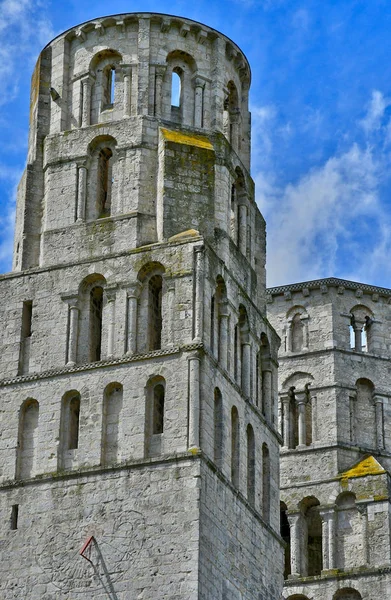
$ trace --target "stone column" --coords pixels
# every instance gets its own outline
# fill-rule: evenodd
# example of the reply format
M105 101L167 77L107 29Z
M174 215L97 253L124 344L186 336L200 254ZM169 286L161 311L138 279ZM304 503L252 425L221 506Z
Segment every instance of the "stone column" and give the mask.
M239 233L239 249L241 253L245 256L247 256L247 205L243 203L238 205L239 223L238 231Z
M306 446L306 417L305 410L307 399L305 392L300 392L295 394L297 404L298 414L298 443L299 447Z
M303 324L303 346L302 350L305 351L309 350L308 349L309 335L309 328L308 323L309 319L307 315L303 315L299 318Z
M189 440L188 442L189 450L195 452L199 449L199 445L200 441L199 436L200 412L200 357L198 353L194 353L188 357L189 371Z
M311 394L310 397L309 401L311 402L312 410L312 443L318 441L318 409L317 396Z
M87 161L85 160L77 163L77 174L78 178L77 197L76 220L79 222L85 220L86 205L87 187L87 174L88 176Z
M81 121L80 126L83 127L89 126L91 121L91 91L93 80L90 74L89 74L81 80L82 90L82 98L81 117Z
M286 335L287 345L286 350L289 352L293 351L292 350L292 319L289 319L287 322L287 330Z
M322 519L322 570L325 571L329 569L329 522L328 524L329 512L327 511L319 511Z
M167 312L167 317L164 321L164 346L171 347L175 346L175 328L174 323L176 319L175 304L175 281L169 276L163 275L165 293Z
M116 286L108 288L108 287L105 288L105 292L108 308L108 329L107 352L107 358L113 358L115 351L115 306L116 290Z
M193 342L197 343L201 342L203 334L203 321L204 299L204 246L198 246L194 248L195 258L195 298L193 310L194 334Z
M328 525L328 538L329 560L329 564L328 569L336 569L336 514L334 509L329 510Z
M355 351L362 352L362 330L364 325L364 321L359 321L355 318L351 320L351 322L354 332L355 348L354 346Z
M238 150L239 136L239 114L240 114L239 110L234 111L236 112L231 112L230 115L230 141L231 145L234 149L236 151Z
M368 537L368 504L361 504L357 503L357 507L361 515L362 531L363 558L363 566L368 566L370 563L370 559Z
M289 523L290 529L290 540L291 548L290 546L291 556L291 574L288 578L297 578L301 576L301 522L302 516L300 512L287 512L287 518Z
M350 440L354 445L356 441L356 417L355 419L356 412L356 404L357 396L356 392L349 392L349 425L350 430L349 432L350 436Z
M272 397L271 399L272 389L272 372L271 365L265 365L262 371L262 399L264 407L264 413L267 420L270 421L271 419L271 403Z
M132 355L136 353L137 349L137 332L138 310L138 300L141 289L141 282L136 282L127 287L127 328L125 346L127 355Z
M227 370L228 364L228 341L229 323L229 319L228 302L220 303L219 310L219 317L220 321L218 343L218 358L220 365L223 369Z
M283 409L283 449L287 449L290 448L290 442L291 422L290 399L289 395L285 395L281 397Z
M205 81L199 77L196 77L194 80L195 93L194 104L194 126L198 128L203 128L203 110L204 106L203 98L205 83Z
M123 74L124 94L123 103L123 117L126 118L131 115L131 93L132 73L132 69L130 65L121 65L122 70Z
M166 65L156 65L155 68L155 117L162 117L162 100L163 82L166 69Z
M78 295L76 294L62 295L62 300L68 304L68 321L67 344L66 366L74 366L77 361L78 329L79 331L79 316Z
M384 415L383 404L384 398L376 393L373 397L375 407L376 429L376 441L378 450L384 450Z
M250 398L251 366L251 347L250 342L247 338L248 338L248 334L246 334L246 339L242 344L241 353L241 361L242 365L241 370L241 385L243 393L246 398Z

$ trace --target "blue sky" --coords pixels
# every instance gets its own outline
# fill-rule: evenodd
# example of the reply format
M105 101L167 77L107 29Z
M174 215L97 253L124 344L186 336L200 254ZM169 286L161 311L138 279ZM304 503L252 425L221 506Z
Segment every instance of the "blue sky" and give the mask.
M252 174L256 182L257 201L267 221L268 237L268 285L277 285L333 275L391 288L391 3L387 0L201 0L191 3L181 1L118 1L104 2L20 0L0 0L0 204L0 272L10 271L16 185L23 169L26 155L30 77L39 51L53 36L78 23L103 15L137 11L153 11L186 16L218 29L237 42L249 59L252 69L251 105L253 126Z

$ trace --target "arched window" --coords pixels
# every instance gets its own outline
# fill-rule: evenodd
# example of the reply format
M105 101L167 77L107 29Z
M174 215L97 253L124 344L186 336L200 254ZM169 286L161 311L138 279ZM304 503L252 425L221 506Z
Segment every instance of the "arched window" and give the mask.
M360 593L356 590L352 588L344 588L339 590L333 595L333 600L362 600L362 597Z
M225 136L235 150L240 150L240 124L241 120L240 116L239 97L237 89L233 81L229 81L227 87L227 95L224 101L223 128Z
M164 324L163 320L164 308L164 280L163 275L165 270L162 264L156 262L152 262L144 265L138 273L138 280L140 283L140 294L137 311L137 352L143 353L161 349L164 341Z
M163 438L165 422L165 391L166 386L165 381L160 375L151 379L146 386L146 405L145 428L145 453L146 457L151 457L160 455L163 450Z
M365 352L372 351L372 327L374 320L373 313L366 307L362 305L358 305L351 309L350 314L349 336L350 348L358 352Z
M150 277L148 285L149 299L149 317L148 321L149 327L149 350L157 350L161 348L162 317L162 288L163 282L161 274L156 274Z
M34 476L36 472L36 466L38 446L38 432L39 410L39 404L36 400L30 399L23 403L20 411L19 424L19 430L17 452L16 475L16 479L26 479Z
M214 393L214 460L216 464L220 468L222 468L223 452L223 405L221 391L217 388L215 388Z
M284 566L284 579L287 579L291 572L291 563L290 548L291 544L290 533L290 527L289 522L287 516L287 508L284 502L280 502L280 534L282 538L285 543Z
M300 504L304 518L303 523L304 528L303 565L303 576L315 576L321 574L323 561L322 556L322 520L319 511L319 502L315 497L311 496L304 499Z
M69 470L78 465L77 458L75 451L79 448L79 438L80 418L81 398L79 392L75 391L70 391L65 394L62 401L62 406L60 428L60 440L58 461L59 460L59 469Z
M104 218L110 216L111 212L111 202L112 180L112 158L113 154L110 148L104 148L99 152L98 161L98 182L97 186L98 194L97 200L98 208L98 218Z
M293 352L300 352L308 349L308 315L306 309L301 306L294 306L289 311L287 315L287 324L286 351Z
M123 403L123 389L121 384L113 383L106 387L104 394L103 411L102 446L102 464L107 465L114 464L120 461L120 443L121 415Z
M194 126L195 100L195 96L193 83L195 75L197 71L197 66L192 56L182 50L174 50L168 54L166 61L167 68L164 78L161 98L155 97L155 110L165 118L178 123L182 123L190 126ZM155 93L158 93L160 87L155 85Z
M253 506L255 505L255 443L254 432L252 426L248 424L246 433L247 439L247 498L249 503Z
M240 454L240 438L239 417L237 408L234 406L231 411L231 479L234 486L239 487L239 476Z
M91 124L95 124L101 122L107 122L123 115L123 107L122 102L124 95L124 79L120 69L118 68L122 60L122 55L117 51L113 49L105 49L98 52L92 59L89 66L89 70L92 76L91 80L90 99L91 112L90 119ZM88 90L88 88L84 88L83 92Z
M101 360L102 325L103 297L103 288L100 286L94 286L90 291L90 317L89 321L90 327L89 336L90 362L95 362Z
M269 524L270 518L270 488L271 484L270 455L268 447L266 443L263 443L262 448L262 514L265 521Z

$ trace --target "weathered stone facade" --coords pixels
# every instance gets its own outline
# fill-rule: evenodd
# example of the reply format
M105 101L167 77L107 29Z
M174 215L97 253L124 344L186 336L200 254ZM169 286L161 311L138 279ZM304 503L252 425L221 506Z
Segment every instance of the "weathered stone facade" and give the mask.
M90 21L57 37L42 52L33 75L28 161L18 194L13 273L0 277L1 337L0 525L1 529L0 594L2 599L84 599L280 600L283 582L283 547L279 531L279 435L277 431L277 336L265 317L265 223L255 204L250 167L249 64L238 47L225 36L193 21L154 14L129 14ZM179 100L172 93L172 79L180 79Z
M391 339L390 316L391 290L335 279L327 279L268 289L268 317L281 338L279 358L279 418L283 443L281 454L281 533L286 543L284 600L385 600L391 597L390 483L391 451L391 417L390 372Z

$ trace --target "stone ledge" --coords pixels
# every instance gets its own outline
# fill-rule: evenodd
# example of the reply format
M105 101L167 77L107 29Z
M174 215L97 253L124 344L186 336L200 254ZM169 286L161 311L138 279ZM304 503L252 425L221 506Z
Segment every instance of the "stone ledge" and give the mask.
M143 354L138 354L105 360L92 363L88 363L56 369L45 371L41 373L34 373L30 375L20 376L13 378L0 381L0 388L6 386L50 378L56 376L67 375L75 373L94 370L107 367L135 362L177 354L181 352L187 352L202 349L203 343L196 343L183 346L178 346L166 349L159 350Z

